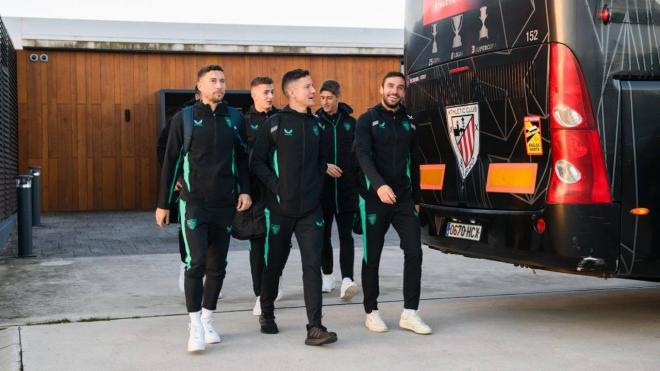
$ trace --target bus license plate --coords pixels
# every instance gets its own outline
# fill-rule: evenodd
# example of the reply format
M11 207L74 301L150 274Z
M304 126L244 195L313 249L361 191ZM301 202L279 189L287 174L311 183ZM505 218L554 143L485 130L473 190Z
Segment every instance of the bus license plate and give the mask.
M466 224L450 222L447 225L445 234L447 237L477 241L480 241L481 234L482 230L482 226L475 224Z

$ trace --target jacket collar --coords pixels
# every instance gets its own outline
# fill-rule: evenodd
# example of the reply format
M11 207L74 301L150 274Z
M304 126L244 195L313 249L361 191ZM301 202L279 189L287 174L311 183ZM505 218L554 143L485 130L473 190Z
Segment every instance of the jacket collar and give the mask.
M212 114L217 114L225 116L229 115L228 104L224 101L217 105L215 111L211 109L210 105L205 104L200 100L195 103L195 108L205 113Z
M312 112L311 108L307 108L307 112L305 113L301 113L292 109L287 105L280 111L283 113L289 113L295 115L297 115L299 117L306 117L310 116L315 117L315 116Z
M279 112L279 110L274 106L273 105L270 111L264 112L257 111L254 105L251 105L248 111L249 114L265 115L269 116L275 113Z
M401 105L400 103L397 109L397 110L393 112L385 108L382 104L383 103L380 103L375 106L371 108L382 114L390 114L394 113L395 118L399 119L404 117L407 115L406 112L405 106Z
M353 113L353 109L348 104L341 102L340 102L338 106L338 109L336 113L332 115L327 114L323 109L324 108L319 108L316 112L316 113L319 117L324 119L325 121L332 122L335 117L339 114L341 113L344 117L348 117L349 116Z

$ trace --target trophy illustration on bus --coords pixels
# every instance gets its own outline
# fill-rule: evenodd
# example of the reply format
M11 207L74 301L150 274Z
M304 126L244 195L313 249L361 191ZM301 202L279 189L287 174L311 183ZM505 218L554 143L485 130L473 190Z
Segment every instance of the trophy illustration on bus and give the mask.
M480 8L480 15L479 19L481 20L482 24L482 26L479 32L479 38L480 40L486 38L488 38L488 30L486 26L485 27L485 22L488 15L487 12L487 6L484 6Z
M460 35L460 31L462 27L463 19L463 14L462 14L452 17L452 29L455 35L453 39L452 47L457 48L462 46L462 41Z
M437 31L437 23L432 25L432 34L433 38L432 53L437 53L438 51L437 43L436 39Z

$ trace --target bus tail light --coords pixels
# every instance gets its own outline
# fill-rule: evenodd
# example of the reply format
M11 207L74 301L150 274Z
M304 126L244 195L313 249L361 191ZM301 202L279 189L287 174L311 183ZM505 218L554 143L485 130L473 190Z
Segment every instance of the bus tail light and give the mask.
M564 45L555 43L550 45L550 75L549 90L551 141L553 170L547 194L547 202L551 204L578 204L611 203L611 196L601 143L595 121L587 88L580 66L570 49Z

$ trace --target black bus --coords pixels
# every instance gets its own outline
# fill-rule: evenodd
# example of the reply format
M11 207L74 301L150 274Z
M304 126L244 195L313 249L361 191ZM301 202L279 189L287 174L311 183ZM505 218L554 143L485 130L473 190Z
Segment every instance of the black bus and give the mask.
M660 191L660 0L407 0L406 5L404 68L408 79L406 106L416 119L421 148L421 176L424 244L444 252L501 261L528 267L580 274L650 280L660 280Z

